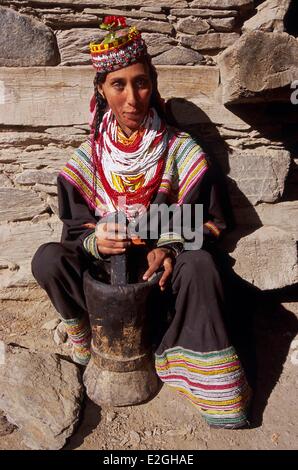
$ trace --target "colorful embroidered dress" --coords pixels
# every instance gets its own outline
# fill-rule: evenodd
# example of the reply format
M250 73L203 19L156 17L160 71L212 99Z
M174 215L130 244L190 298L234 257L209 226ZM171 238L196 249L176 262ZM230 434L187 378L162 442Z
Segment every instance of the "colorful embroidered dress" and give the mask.
M223 301L221 283L215 267L209 260L203 273L198 261L208 253L203 250L187 251L178 256L172 278L172 288L175 300L175 307L172 313L173 319L156 350L156 370L161 380L173 387L192 402L211 426L238 428L247 423L247 410L250 392L237 353L229 341L222 318ZM153 178L159 165L163 167L159 182L150 202L182 205L186 203L202 203L204 207L204 236L206 240L215 240L225 226L217 196L217 192L205 154L196 142L187 133L167 128L167 147L156 160L151 172ZM66 207L82 226L90 221L90 216L95 220L116 209L112 192L107 192L98 171L94 174L94 161L92 157L92 143L89 139L79 147L59 175L58 180L60 209L64 223ZM104 165L107 180L119 194L128 190L137 191L146 183L146 173L137 168L136 174L126 175L113 173L108 165ZM144 128L132 135L129 139L118 128L117 137L128 153L136 150L136 142L141 140L144 135ZM80 238L86 252L97 258L98 254L93 230L85 231ZM175 234L161 233L159 239L153 242L153 246L162 246L175 241ZM85 205L85 217L76 211L74 199L76 194L76 204ZM64 240L72 241L74 226L66 229ZM194 271L196 264L196 257L198 262L198 272ZM192 262L192 270L185 267ZM127 216L131 212L127 206Z
M95 77L95 89L90 105L93 119L98 122L103 108L98 93L97 85L102 82L103 75L129 66L138 62L145 62L150 70L152 86L151 107L137 131L128 139L119 127L111 111L105 113L99 127L91 125L91 137L79 147L60 173L57 181L60 218L64 225L60 243L46 243L39 248L32 261L32 271L37 281L46 291L54 306L64 322L74 349L72 358L77 362L86 365L90 357L90 335L89 322L83 287L84 272L95 262L100 264L104 276L109 260L103 260L98 251L94 227L100 218L118 209L124 212L129 220L134 220L136 215L155 221L150 211L153 205L175 205L178 209L189 203L193 209L197 203L203 205L203 227L204 245L199 249L177 251L173 244L183 246L184 240L179 226L176 232L172 225L166 230L158 227L156 238L147 240L144 249L149 251L155 247L170 246L176 255L173 271L164 297L160 299L160 309L151 320L155 346L156 370L161 380L173 387L193 403L211 426L237 428L246 425L249 389L239 358L230 340L224 321L226 310L223 285L210 248L226 227L221 208L221 201L212 168L200 146L186 133L170 128L160 119L157 111L162 105L155 78L156 74L144 40L135 26L127 26L124 17L107 16L100 27L109 33L100 43L90 43L92 65L100 75ZM143 273L148 269L144 258ZM164 314L166 321L160 322Z

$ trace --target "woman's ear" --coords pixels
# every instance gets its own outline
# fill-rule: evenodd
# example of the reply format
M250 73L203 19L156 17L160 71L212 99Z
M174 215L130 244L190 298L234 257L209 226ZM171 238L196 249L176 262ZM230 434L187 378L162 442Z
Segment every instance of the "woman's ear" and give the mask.
M102 87L102 85L98 84L97 87L98 91L102 97L102 98L106 100Z

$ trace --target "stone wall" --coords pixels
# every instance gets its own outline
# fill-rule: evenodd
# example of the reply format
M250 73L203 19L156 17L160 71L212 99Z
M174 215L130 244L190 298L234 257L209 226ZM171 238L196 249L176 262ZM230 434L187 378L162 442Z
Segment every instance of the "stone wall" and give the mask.
M159 73L159 86L162 96L170 101L172 112L179 125L195 134L211 157L216 160L227 177L228 187L238 227L226 240L226 247L235 261L234 269L247 280L262 289L273 289L295 284L298 280L297 263L298 211L297 194L298 170L297 106L291 102L291 83L298 78L298 43L292 22L288 33L286 17L293 4L290 0L258 2L247 0L177 0L169 1L133 0L100 2L96 0L0 0L0 213L1 235L0 276L1 298L25 299L40 295L30 272L30 261L37 247L44 242L59 239L61 224L57 216L56 174L74 150L88 135L88 107L94 73L89 63L88 43L103 36L98 28L99 19L106 14L123 14L142 30Z

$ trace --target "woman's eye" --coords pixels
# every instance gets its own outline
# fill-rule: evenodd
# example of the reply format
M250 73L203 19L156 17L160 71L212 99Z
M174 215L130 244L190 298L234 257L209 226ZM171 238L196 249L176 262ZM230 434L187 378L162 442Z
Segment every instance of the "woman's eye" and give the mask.
M124 85L120 82L115 82L114 84L113 82L113 87L117 89L118 90L123 89L124 87Z
M139 88L145 88L147 85L147 81L143 79L141 79L136 82L136 83Z

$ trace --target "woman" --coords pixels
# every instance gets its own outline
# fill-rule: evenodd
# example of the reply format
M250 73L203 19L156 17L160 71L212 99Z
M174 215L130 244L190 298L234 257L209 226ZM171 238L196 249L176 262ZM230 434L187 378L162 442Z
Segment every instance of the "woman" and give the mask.
M37 281L46 291L64 323L73 346L73 361L86 365L90 357L90 329L82 284L83 273L94 260L109 260L111 256L125 252L138 240L128 235L125 225L107 221L106 216L121 209L131 221L137 206L140 216L146 216L153 204L176 204L178 208L190 204L203 204L203 227L204 243L201 249L183 250L184 240L180 233L160 230L158 240L146 240L147 264L142 272L144 281L162 267L163 273L159 282L160 290L170 289L174 307L172 320L155 352L157 373L162 381L172 386L192 401L212 427L243 428L247 423L247 407L249 399L249 388L237 354L230 342L223 320L224 304L222 284L212 257L208 250L208 241L217 239L225 227L210 166L200 147L188 134L181 132L167 124L164 108L157 87L157 76L140 33L134 27L126 28L125 18L107 17L102 26L110 31L101 44L90 44L93 65L97 71L94 82L94 95L90 105L93 115L90 139L81 145L60 173L57 179L60 215L63 225L61 243L46 243L39 248L32 261L32 271Z

